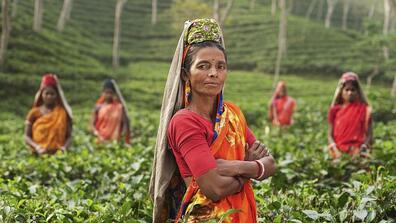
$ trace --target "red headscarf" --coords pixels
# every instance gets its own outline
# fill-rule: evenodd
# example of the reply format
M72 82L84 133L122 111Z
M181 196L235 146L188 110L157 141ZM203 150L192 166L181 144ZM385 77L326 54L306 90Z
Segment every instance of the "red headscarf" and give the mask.
M41 106L43 103L42 97L42 93L45 87L52 87L56 90L58 95L58 99L57 104L62 105L65 109L69 117L72 119L72 111L65 97L59 81L56 75L51 73L47 73L43 75L39 90L37 91L33 105L33 107Z

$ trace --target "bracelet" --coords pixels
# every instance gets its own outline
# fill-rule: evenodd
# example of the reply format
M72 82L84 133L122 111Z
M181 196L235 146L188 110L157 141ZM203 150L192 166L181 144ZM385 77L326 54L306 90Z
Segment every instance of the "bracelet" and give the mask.
M255 164L256 163L258 167L257 176L253 179L258 179L258 178L261 174L262 170L262 166L260 165L258 160L254 160Z
M265 168L263 163L257 160L255 160L255 161L259 167L259 173L257 177L254 179L258 180L262 179L265 173Z

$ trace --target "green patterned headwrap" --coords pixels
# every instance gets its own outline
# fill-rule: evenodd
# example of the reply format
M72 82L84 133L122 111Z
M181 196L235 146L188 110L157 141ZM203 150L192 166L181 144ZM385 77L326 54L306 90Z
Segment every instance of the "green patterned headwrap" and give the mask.
M186 44L189 45L206 41L214 41L219 43L222 44L222 33L220 27L215 19L203 18L199 19L196 19L192 21L189 29L187 33L186 31L185 38Z

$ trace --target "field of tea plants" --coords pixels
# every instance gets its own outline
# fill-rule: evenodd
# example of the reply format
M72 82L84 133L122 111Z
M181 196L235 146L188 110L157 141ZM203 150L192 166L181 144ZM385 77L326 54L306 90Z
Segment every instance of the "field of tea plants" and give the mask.
M31 155L23 142L24 117L33 99L33 94L39 84L39 79L21 75L12 76L1 74L0 78L12 83L29 79L30 89L3 98L0 115L0 222L151 222L152 205L148 193L149 179L163 90L169 64L146 62L139 62L122 69L116 76L128 104L133 131L132 147L116 144L97 146L87 130L90 113L96 98L100 92L102 78L91 76L61 79L66 96L69 100L74 112L73 145L65 154L37 157ZM394 222L396 217L396 100L389 97L389 89L381 85L374 85L368 94L374 113L374 128L375 142L372 156L367 159L344 157L337 163L332 163L324 148L326 144L326 115L337 81L336 77L320 77L313 75L298 76L290 74L282 77L288 83L290 95L297 100L298 105L295 117L295 125L286 130L273 129L266 120L267 104L271 94L272 77L266 74L231 70L225 88L225 98L238 104L242 109L256 137L270 147L278 166L277 175L263 182L254 184L260 222ZM6 96L12 88L0 89L0 95Z

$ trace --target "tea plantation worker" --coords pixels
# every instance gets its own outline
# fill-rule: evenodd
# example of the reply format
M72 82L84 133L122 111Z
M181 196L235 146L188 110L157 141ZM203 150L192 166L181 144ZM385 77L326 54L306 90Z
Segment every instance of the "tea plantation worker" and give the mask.
M275 173L275 161L265 146L257 140L248 127L242 111L234 104L223 100L223 93L224 83L227 77L227 59L224 47L223 35L217 22L213 19L197 19L192 21L187 21L178 43L169 72L165 89L162 106L150 186L150 192L154 202L153 222L164 222L169 219L177 221L199 222L213 219L217 219L229 209L236 209L240 211L227 216L224 222L257 222L256 204L251 179L264 180Z
M367 155L367 153L371 148L372 141L373 139L371 109L368 104L366 97L362 90L357 74L350 72L348 72L343 74L336 89L335 94L328 113L328 120L329 124L328 133L328 146L330 154L333 159L337 159L344 153L351 155Z
M66 100L58 78L55 74L45 74L42 78L40 87L35 97L32 109L29 112L26 118L24 138L27 145L31 148L33 153L38 154L53 154L60 150L65 151L70 146L72 138L72 111Z
M269 118L274 126L287 126L293 124L293 112L296 106L296 102L292 97L288 96L287 92L286 83L283 81L279 81L281 82L278 82L272 97L269 103Z
M108 79L104 81L102 93L96 103L92 116L90 124L90 129L93 134L97 137L97 143L100 143L114 141L121 141L124 136L125 144L130 144L130 126L128 113L125 101L114 79Z

